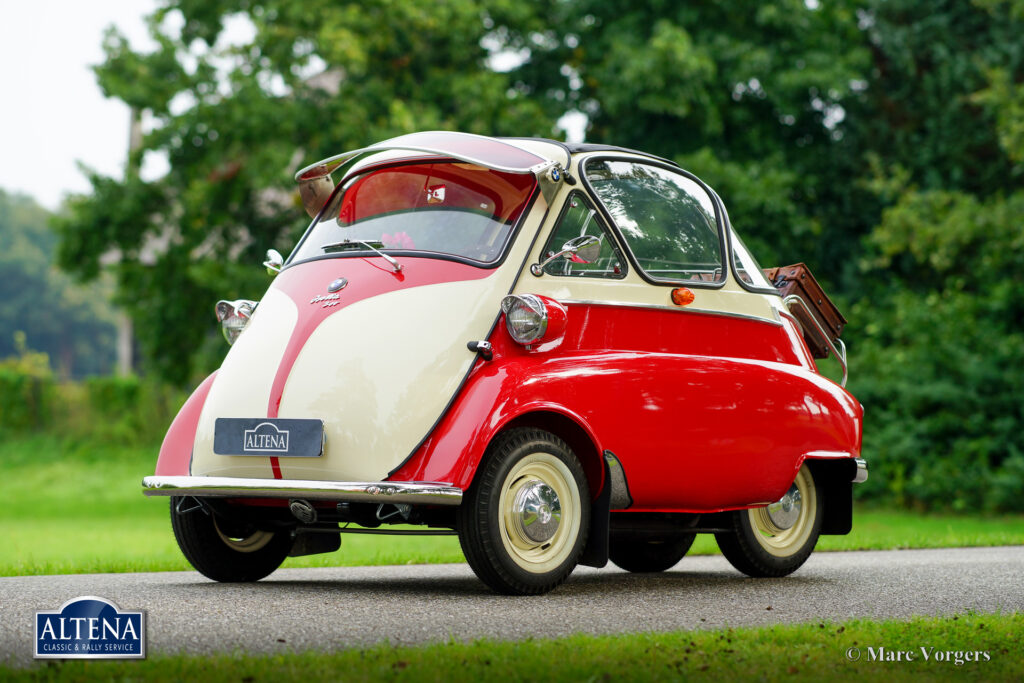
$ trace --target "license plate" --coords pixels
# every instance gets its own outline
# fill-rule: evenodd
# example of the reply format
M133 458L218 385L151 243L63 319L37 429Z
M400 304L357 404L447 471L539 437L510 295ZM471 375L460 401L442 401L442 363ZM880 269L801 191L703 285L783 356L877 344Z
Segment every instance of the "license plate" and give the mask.
M324 436L323 421L318 419L247 418L217 418L215 422L214 453L220 455L294 457L319 457L323 454Z

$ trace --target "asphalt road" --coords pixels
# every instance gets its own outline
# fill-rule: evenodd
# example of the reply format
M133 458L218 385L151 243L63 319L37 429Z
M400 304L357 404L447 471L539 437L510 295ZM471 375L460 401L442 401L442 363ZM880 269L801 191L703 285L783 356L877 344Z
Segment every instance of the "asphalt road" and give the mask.
M562 636L580 632L598 634L761 625L856 618L905 618L910 616L1024 610L1024 546L1013 547L834 553L816 552L802 569L786 579L749 579L734 571L722 557L687 557L673 570L659 575L629 575L610 566L602 570L579 568L565 585L543 597L508 597L491 594L465 564L280 570L261 583L240 585L215 584L192 572L21 577L0 578L0 661L22 664L31 661L34 611L58 609L67 600L87 594L107 598L122 608L147 611L148 652L270 652L343 649L388 641L399 645L478 638L515 639Z

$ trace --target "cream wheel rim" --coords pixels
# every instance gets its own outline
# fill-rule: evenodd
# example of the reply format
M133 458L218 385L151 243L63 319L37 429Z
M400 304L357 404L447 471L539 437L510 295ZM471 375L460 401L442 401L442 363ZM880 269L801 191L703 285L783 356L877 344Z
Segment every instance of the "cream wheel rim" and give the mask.
M752 509L748 511L755 538L761 547L775 557L789 557L802 549L810 537L814 525L817 506L815 489L812 476L805 466L801 468L791 488L780 500L768 506Z
M233 550L244 553L256 552L266 546L273 538L273 532L257 530L243 537L229 535L223 532L214 519L214 527L219 537L227 546Z
M528 572L540 574L554 570L568 558L572 551L580 530L581 518L581 498L572 473L560 459L548 453L539 452L527 455L514 465L503 482L499 499L499 529L502 542L509 557L520 567ZM530 526L536 517L545 530L540 534ZM536 504L539 499L544 505L538 510Z

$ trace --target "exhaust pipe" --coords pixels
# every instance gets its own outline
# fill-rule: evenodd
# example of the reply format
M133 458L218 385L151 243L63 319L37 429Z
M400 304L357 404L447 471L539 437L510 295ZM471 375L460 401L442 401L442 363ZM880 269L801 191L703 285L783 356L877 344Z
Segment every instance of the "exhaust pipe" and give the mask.
M289 501L289 510L296 519L305 524L314 524L317 520L317 514L316 510L311 503L306 500L300 499L294 499Z

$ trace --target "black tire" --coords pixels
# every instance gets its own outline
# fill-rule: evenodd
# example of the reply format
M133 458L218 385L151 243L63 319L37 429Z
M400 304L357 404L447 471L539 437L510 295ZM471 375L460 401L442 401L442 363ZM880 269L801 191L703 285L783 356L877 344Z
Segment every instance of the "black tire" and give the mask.
M686 554L695 540L695 534L662 539L627 538L612 538L609 549L609 559L617 566L632 573L652 573L665 571L676 565Z
M514 428L497 436L487 450L474 479L457 511L457 526L460 544L469 564L479 578L496 592L513 595L533 595L547 593L566 580L575 567L583 551L590 526L590 499L586 476L579 461L565 442L550 433L535 428ZM550 503L533 516L512 513L540 499ZM542 539L529 538L529 533Z
M790 527L780 530L773 528L768 514L769 506L730 513L734 531L715 534L716 541L726 559L739 571L752 577L781 577L792 573L805 562L813 551L820 533L823 515L823 498L807 465L801 468L793 485L786 496L790 496L794 490L800 493L800 506L797 521ZM785 497L774 505L778 505L786 501Z
M261 531L250 525L234 523L219 519L205 507L200 507L195 500L172 497L170 503L171 522L175 537L182 552L191 565L204 576L219 582L250 582L262 579L277 569L288 555L293 542L289 531Z

